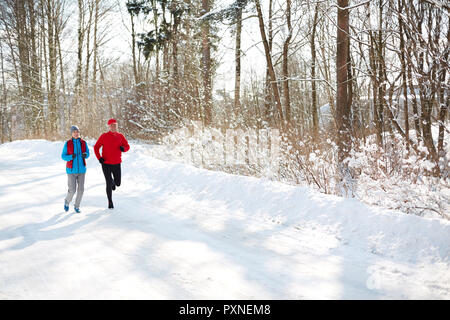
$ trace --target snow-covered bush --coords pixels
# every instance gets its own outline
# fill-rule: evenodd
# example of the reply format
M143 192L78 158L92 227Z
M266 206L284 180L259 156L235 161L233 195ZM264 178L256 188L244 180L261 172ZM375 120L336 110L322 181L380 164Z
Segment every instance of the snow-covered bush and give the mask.
M355 192L357 197L367 203L380 205L384 207L392 208L419 215L438 215L445 218L450 219L450 181L448 177L448 162L440 168L443 178L438 178L433 176L434 163L422 155L417 155L412 149L408 151L400 139L395 136L386 136L386 147L383 149L378 147L373 137L369 137L366 141L353 150L348 161L349 166L357 173L357 184ZM449 152L447 146L447 155L443 159L448 159ZM426 151L423 146L419 146L419 150Z
M193 123L189 126L175 131L163 137L161 145L153 148L153 156L188 163L195 166L237 174L249 175L276 180L291 184L307 185L326 194L339 194L339 178L337 172L337 147L332 136L322 136L313 140L310 136L294 134L279 136L278 131L206 128L197 123ZM436 178L432 174L434 164L426 158L426 148L418 145L419 155L411 148L407 149L401 138L393 134L385 134L383 147L378 146L374 136L369 136L358 144L354 144L350 156L346 159L352 178L350 194L366 203L399 210L409 214L436 216L450 219L450 193L449 164L450 152L448 134L445 142L446 152L441 168L442 178Z

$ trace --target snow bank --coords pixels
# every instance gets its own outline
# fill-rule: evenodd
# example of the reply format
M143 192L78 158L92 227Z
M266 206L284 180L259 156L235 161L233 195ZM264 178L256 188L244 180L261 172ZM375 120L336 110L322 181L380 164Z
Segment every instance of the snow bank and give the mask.
M130 152L123 154L122 184L113 194L116 207L113 211L107 210L103 175L92 148L94 141L87 141L91 151L81 214L66 213L61 209L67 183L63 162L60 158L63 142L33 141L14 141L0 146L0 282L0 298L87 299L327 299L450 299L450 222L442 219L420 217L366 205L357 200L323 194L306 187L294 186L270 180L211 171L176 162L159 160L152 157L155 146L132 142Z
M307 137L299 137L294 141L280 141L279 136L268 130L262 130L258 133L253 130L228 130L234 133L223 132L213 128L204 128L194 123L190 130L183 128L163 137L161 145L153 146L151 155L158 159L176 161L214 170L268 178L286 183L311 187L326 194L339 194L341 188L338 183L339 179L337 172L337 147L331 136L315 147ZM442 174L442 178L434 178L430 173L435 165L427 159L407 150L402 138L397 134L390 136L387 132L384 136L384 148L379 148L374 135L366 137L365 141L354 147L348 160L354 174L354 180L349 194L369 205L377 205L383 208L399 210L405 213L429 217L438 217L450 220L450 161L450 135L445 135L444 148L446 153L440 164ZM438 137L438 127L433 126L433 137ZM411 139L415 140L415 132L411 129L410 134ZM420 149L427 155L427 149L421 144ZM276 146L276 157L271 153ZM225 158L224 145L228 151Z
M406 215L399 211L383 209L366 205L357 200L319 193L308 187L293 186L262 178L249 177L201 169L190 165L154 159L149 157L149 146L139 145L135 146L138 157L130 166L132 171L140 172L139 176L158 181L159 192L170 193L175 192L184 194L194 201L211 201L229 212L243 212L252 217L271 223L294 227L308 221L326 225L338 232L343 241L351 241L372 248L379 253L386 252L397 257L403 257L410 261L415 261L419 258L436 255L436 249L441 258L450 258L450 222L435 218L423 218L412 215Z

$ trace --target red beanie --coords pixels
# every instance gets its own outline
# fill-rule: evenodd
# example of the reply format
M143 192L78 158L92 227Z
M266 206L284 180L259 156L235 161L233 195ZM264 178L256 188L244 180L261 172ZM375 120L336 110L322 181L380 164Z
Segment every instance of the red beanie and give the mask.
M111 118L112 119L109 119L107 124L110 125L114 123L118 123L117 122L115 119Z

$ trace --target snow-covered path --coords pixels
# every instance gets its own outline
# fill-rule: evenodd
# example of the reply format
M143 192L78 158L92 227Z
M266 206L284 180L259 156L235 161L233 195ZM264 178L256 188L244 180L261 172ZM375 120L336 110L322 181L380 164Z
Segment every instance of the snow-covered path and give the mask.
M104 179L90 142L91 156L89 160L81 214L64 212L62 207L67 188L65 164L60 157L63 143L34 140L0 144L0 299L392 299L450 299L450 222L437 219L428 219L366 206L355 200L320 194L309 189L259 179L203 170L179 163L158 160L149 156L150 145L131 143L131 151L123 155L122 184L113 194L116 209L107 210Z

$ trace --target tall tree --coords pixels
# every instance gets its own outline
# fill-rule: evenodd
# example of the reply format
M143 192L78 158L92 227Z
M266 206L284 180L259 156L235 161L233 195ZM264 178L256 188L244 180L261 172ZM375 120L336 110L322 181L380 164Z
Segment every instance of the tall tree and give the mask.
M286 17L287 35L283 44L283 50L282 54L283 60L282 64L283 76L283 90L284 102L285 120L289 125L291 117L291 107L289 87L289 80L290 82L289 75L288 67L289 61L288 57L289 55L289 48L292 37L291 9L291 0L286 0Z
M5 124L7 123L6 119L7 105L7 95L6 86L5 75L4 64L3 47L1 43L0 46L0 56L2 80L2 96L0 108L0 123L1 127L0 132L0 142L4 144L5 138Z
M267 123L271 123L272 117L272 102L273 100L271 92L271 83L269 69L269 65L266 61L265 87L264 88L265 95L264 100L264 109L265 119ZM268 41L269 52L272 56L273 38L273 0L269 0L268 7L269 5L268 12Z
M210 21L206 19L202 23L201 29L202 41L202 64L203 86L203 98L204 120L204 125L209 126L212 121L212 69L210 29ZM210 5L211 0L202 0L202 7L201 14L208 14L210 11Z
M348 103L348 91L350 82L348 78L347 65L349 53L349 17L348 0L338 0L337 27L336 69L337 81L336 104L337 140L339 165L343 174L346 168L345 160L349 154L351 146L351 138L350 117L351 107Z
M409 115L408 100L407 77L407 70L405 54L405 43L403 27L403 22L401 16L403 10L404 4L404 0L398 0L398 15L397 15L399 27L399 31L400 49L399 56L401 64L402 84L403 94L404 98L403 100L404 106L403 104L404 119L405 139L407 150L409 150Z
M57 121L58 117L57 110L57 91L56 87L57 77L57 54L56 31L56 25L58 17L57 10L57 4L52 1L54 0L46 0L47 33L48 49L49 73L50 78L49 81L48 102L49 126L51 133L55 133L57 128Z
M94 9L94 27L93 46L94 44L93 53L93 60L92 75L93 93L94 105L96 104L97 98L97 72L98 66L97 68L98 62L98 28L100 9L100 0L95 0Z
M310 39L311 47L311 77L312 81L311 84L312 88L311 92L312 104L313 128L314 135L317 136L319 127L317 102L316 77L316 34L318 19L319 3L315 3L314 16L312 24L311 41Z
M75 87L79 95L82 83L82 78L83 56L83 48L85 32L84 30L85 26L85 21L84 23L85 15L85 11L84 0L78 0L78 27L77 32L78 36L77 51L77 65L76 76Z
M271 54L270 49L265 30L263 14L262 13L261 5L259 0L254 0L257 12L260 32L264 48L265 55L268 68L272 92L274 96L275 103L278 113L278 118L280 122L280 127L284 132L285 126L286 128L281 102L279 89Z
M241 45L242 23L242 9L240 5L237 9L236 18L236 24L235 47L235 76L234 99L234 107L236 113L240 108L241 104L240 101L241 79Z

